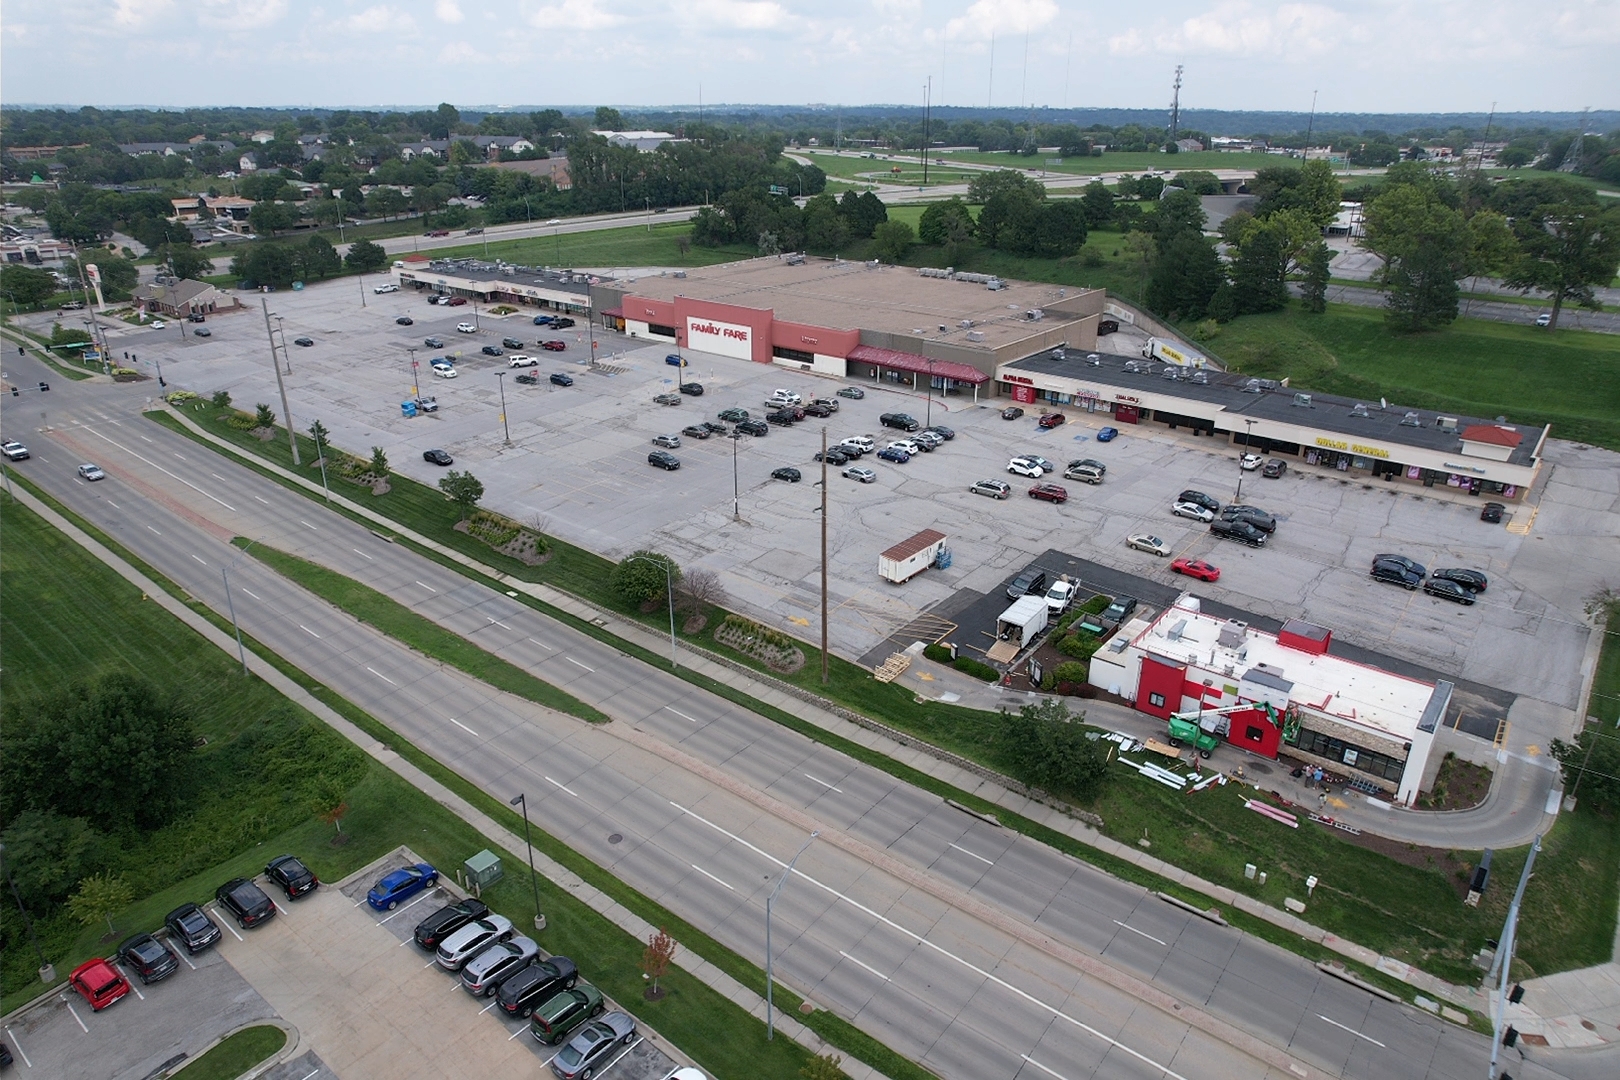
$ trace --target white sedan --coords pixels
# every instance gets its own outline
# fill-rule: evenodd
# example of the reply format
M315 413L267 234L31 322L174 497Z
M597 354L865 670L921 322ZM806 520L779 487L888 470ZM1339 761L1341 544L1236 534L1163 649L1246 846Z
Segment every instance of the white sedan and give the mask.
M1149 534L1133 534L1127 539L1127 544L1130 548L1148 552L1160 557L1168 557L1171 553L1171 548L1164 540Z
M1204 523L1208 523L1214 520L1215 515L1213 511L1199 504L1188 502L1176 502L1171 509L1175 515L1192 519Z
M1240 459L1240 466L1243 471L1253 471L1261 467L1264 460L1262 456L1251 453L1244 453Z
M466 322L459 322L456 328L457 332L467 334L472 334L477 332L477 328L472 323Z

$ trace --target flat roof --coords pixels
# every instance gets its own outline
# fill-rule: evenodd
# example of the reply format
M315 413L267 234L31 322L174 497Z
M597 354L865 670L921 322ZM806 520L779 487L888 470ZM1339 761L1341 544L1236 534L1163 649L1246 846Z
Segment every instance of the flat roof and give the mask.
M1039 322L1026 317L1028 312L1091 291L1077 287L1003 280L1001 289L991 291L985 283L924 275L916 268L806 257L792 261L782 255L683 271L686 277L648 276L620 282L628 294L667 302L682 297L773 310L777 319L833 329L879 331L989 351L1039 332L1080 318L1049 310Z
M1221 643L1222 631L1236 624L1184 605L1197 599L1185 596L1166 609L1131 643L1142 650L1188 664L1190 678L1194 669L1213 673L1234 685L1244 678L1274 687L1280 681L1293 684L1288 692L1290 702L1350 725L1363 727L1398 741L1411 741L1419 730L1434 695L1435 685L1328 654L1317 655L1282 645L1275 635L1246 626L1240 639L1228 634L1229 645Z
M1413 408L1308 391L1309 406L1297 404L1298 391L1244 375L1205 369L1200 373L1136 356L1102 353L1086 354L1070 348L1061 360L1053 349L1001 366L1007 370L1028 371L1127 390L1141 391L1196 402L1230 415L1220 425L1227 430L1241 430L1245 418L1263 419L1446 453L1461 453L1463 430L1478 425L1532 436L1520 441L1506 460L1514 465L1533 466L1541 429L1532 425L1499 425L1496 421L1443 410ZM1454 421L1449 432L1438 425L1439 416ZM1167 370L1184 377L1166 378Z
M591 276L566 269L538 268L495 261L462 258L430 260L424 263L406 261L401 269L417 276L455 277L465 281L486 283L494 285L528 285L588 296L592 280Z

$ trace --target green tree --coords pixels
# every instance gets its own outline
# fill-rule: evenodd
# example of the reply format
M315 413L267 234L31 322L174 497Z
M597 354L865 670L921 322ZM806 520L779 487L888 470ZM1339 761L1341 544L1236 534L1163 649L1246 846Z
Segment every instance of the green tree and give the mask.
M134 902L134 891L121 874L101 873L82 879L78 889L69 900L67 906L70 915L85 926L95 926L105 919L109 928L109 938L116 933L112 916Z
M610 586L627 604L638 606L656 598L666 597L672 582L678 588L681 578L681 569L671 558L663 554L644 549L634 552L616 565L610 577Z
M330 443L328 429L317 418L308 429L309 434L316 444L317 450L317 459L324 457ZM319 464L319 460L313 464Z
M189 245L172 244L160 249L158 254L171 268L175 276L182 279L199 280L213 273L214 267L213 260Z
M910 250L915 240L912 228L908 223L901 221L886 221L876 226L873 235L876 250L879 258L891 264L899 264Z
M1323 229L1333 222L1339 212L1342 198L1342 187L1329 162L1319 159L1307 162L1302 169L1296 204L1297 208L1303 210L1318 229Z
M1601 211L1593 207L1564 203L1548 208L1538 223L1521 241L1522 254L1503 280L1510 287L1547 294L1552 302L1550 330L1556 330L1563 305L1568 301L1593 311L1601 308L1593 287L1609 283L1620 269L1620 209Z
M382 447L374 445L368 467L371 474L379 479L385 477L389 474L389 463L386 453Z
M1397 261L1382 278L1389 321L1401 329L1414 332L1442 327L1454 321L1458 313L1457 265L1439 247L1423 246Z
M344 783L339 779L323 773L316 777L311 802L311 807L316 816L325 823L333 825L338 837L342 837L341 820L349 810ZM334 843L340 842L334 838Z
M1152 230L1162 253L1170 239L1182 233L1200 234L1207 219L1198 196L1188 191L1175 191L1166 195L1159 201L1153 222Z
M1157 314L1174 319L1201 319L1215 291L1225 277L1213 246L1199 234L1184 230L1174 235L1160 250L1149 277L1144 298L1148 307Z
M1230 269L1234 305L1238 314L1252 314L1278 310L1285 306L1288 298L1285 276L1287 264L1286 256L1275 232L1263 227L1251 231L1237 252Z
M398 189L391 187L379 187L367 197L367 206L370 213L390 219L404 212L408 205L405 197Z
M1457 316L1457 280L1467 268L1470 245L1469 227L1461 211L1447 204L1447 194L1425 174L1410 173L1410 182L1404 180L1377 197L1367 208L1365 246L1385 261L1377 281L1385 291L1392 324L1413 331L1443 326Z
M817 252L835 254L843 249L849 238L849 229L845 218L838 213L836 200L831 195L818 195L810 200L805 208L804 219L807 249Z
M618 131L626 130L625 122L620 112L616 108L600 106L595 109L594 115L593 130Z
M1044 185L1020 172L1013 170L999 170L992 172L978 172L969 183L967 202L978 205L986 204L995 195L1021 193L1036 199L1044 199L1046 194Z
M1325 242L1319 242L1306 252L1303 268L1304 273L1301 288L1302 299L1306 311L1317 314L1325 313L1326 293L1330 278L1331 251Z
M918 236L922 243L933 245L942 245L949 243L954 226L972 236L975 224L969 205L958 195L947 200L930 204L924 211L919 221Z
M1095 180L1087 185L1081 198L1081 204L1088 226L1092 228L1098 228L1108 223L1112 219L1115 208L1115 196L1101 180Z
M50 810L26 809L9 821L3 833L4 859L12 874L25 906L35 911L61 902L71 893L82 878L94 871L100 861L101 837L86 819L61 815Z
M461 119L459 112L454 106L448 103L441 103L433 114L429 123L426 127L427 134L434 139L448 139L459 124Z
M301 272L304 280L321 280L339 273L342 268L342 261L333 246L324 236L312 235L307 238L299 251Z
M138 272L132 260L114 254L109 251L104 250L93 253L85 253L82 257L86 265L96 265L101 276L103 296L108 300L127 300L138 283Z
M274 428L275 419L274 412L268 404L261 403L256 405L255 416L256 425L261 428Z
M1220 195L1222 188L1219 180L1213 172L1202 170L1190 170L1177 173L1174 180L1175 185L1199 195Z
M1554 738L1549 750L1562 769L1564 790L1575 794L1579 801L1608 812L1620 809L1620 738L1598 726L1592 725L1579 730L1573 743Z
M1047 697L1037 704L1023 705L1016 716L1003 711L1003 726L998 742L1006 744L1016 776L1033 786L1086 803L1093 802L1100 792L1107 777L1109 743L1089 738L1082 723L1083 715L1072 714L1061 700Z
M388 258L386 250L379 245L369 240L361 239L352 244L348 253L344 258L345 265L352 271L364 273L374 272L386 265Z
M1220 324L1230 323L1239 313L1236 295L1230 280L1222 280L1212 295L1206 311L1207 315Z
M662 995L658 982L667 972L677 949L677 944L664 928L660 927L657 932L649 936L648 944L643 953L640 966L643 972L651 981L651 997L655 999Z
M290 208L280 203L260 201L249 211L249 222L257 234L273 236L293 225L296 220L296 213Z
M50 272L30 267L6 263L0 270L0 289L10 293L19 305L32 306L43 302L58 291L57 284Z
M461 520L465 520L470 511L475 507L484 494L484 485L469 471L450 470L438 483L440 490L460 508Z

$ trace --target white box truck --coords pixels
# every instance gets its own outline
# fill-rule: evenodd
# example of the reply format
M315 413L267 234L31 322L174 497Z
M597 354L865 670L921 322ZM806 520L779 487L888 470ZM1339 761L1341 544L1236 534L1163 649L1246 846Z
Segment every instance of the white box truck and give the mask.
M945 551L946 536L940 532L930 529L922 531L881 553L878 560L878 574L884 579L894 584L902 583L925 570Z
M1002 640L1015 642L1020 650L1030 645L1048 623L1049 611L1045 595L1024 596L1016 601L999 616L997 622L997 637Z
M1201 369L1207 366L1208 359L1180 343L1156 337L1150 337L1142 352L1144 357L1183 367Z

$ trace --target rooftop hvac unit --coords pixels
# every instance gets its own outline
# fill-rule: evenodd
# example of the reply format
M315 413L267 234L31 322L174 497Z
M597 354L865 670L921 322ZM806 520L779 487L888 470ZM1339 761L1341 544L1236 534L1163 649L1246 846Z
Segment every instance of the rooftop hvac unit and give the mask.
M986 283L987 289L991 291L999 291L1006 287L1004 283L1000 278L993 278Z
M984 284L996 279L992 275L970 272L963 272L955 274L955 279L959 281L978 284Z
M802 265L805 261L805 256L801 253L795 253L788 256L786 260L788 265Z
M1458 430L1458 418L1442 416L1436 416L1436 426L1441 430L1445 432L1454 433Z
M968 332L967 335L968 340L975 342L983 342L985 339L985 334L981 331L974 330Z
M1407 411L1400 422L1400 426L1422 427L1420 418L1419 413L1415 411Z
M1054 349L1052 353L1053 359L1063 361L1066 357L1066 353L1064 347L1060 346Z
M673 273L674 278L683 279L687 278L687 272L683 270L678 270Z
M970 319L962 319L958 325L963 329L970 329L973 325L973 321Z
M943 269L927 267L917 269L919 276L934 278L947 278L951 276L951 272L947 269Z
M1312 408L1312 395L1305 393L1295 393L1292 404L1296 407L1308 408Z
M1367 406L1361 403L1357 403L1351 408L1350 415L1353 417L1366 418L1370 418L1370 414Z

